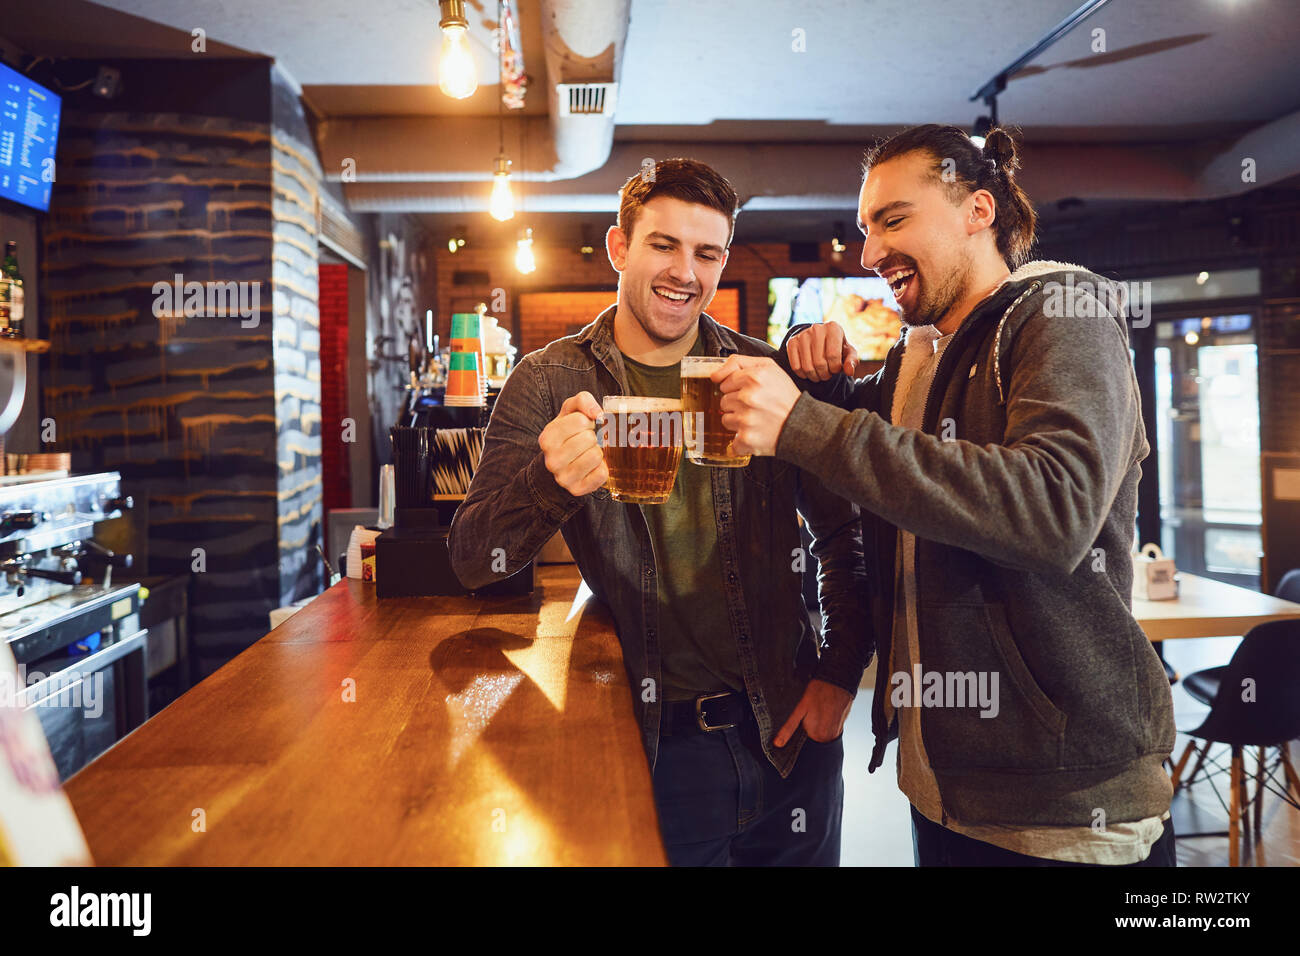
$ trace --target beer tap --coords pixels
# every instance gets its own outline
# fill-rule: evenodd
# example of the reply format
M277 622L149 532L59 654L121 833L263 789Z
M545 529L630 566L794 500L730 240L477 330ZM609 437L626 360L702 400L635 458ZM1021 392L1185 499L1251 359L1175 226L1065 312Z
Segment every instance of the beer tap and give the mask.
M60 567L54 571L30 566L31 555L25 554L18 557L5 560L0 566L0 571L4 572L8 584L17 589L17 593L20 597L24 592L26 584L31 578L41 578L72 586L80 584L82 579L82 572L78 569L75 559L66 557L60 559Z
M47 512L28 511L3 512L0 516L0 535L6 535L18 530L31 530L43 521L47 521L51 518Z
M117 553L101 545L92 539L81 541L75 541L63 549L71 558L75 558L79 564L87 565L87 573L94 575L102 568L104 572L102 587L106 589L111 588L111 576L114 568L130 569L133 565L133 555L129 553Z

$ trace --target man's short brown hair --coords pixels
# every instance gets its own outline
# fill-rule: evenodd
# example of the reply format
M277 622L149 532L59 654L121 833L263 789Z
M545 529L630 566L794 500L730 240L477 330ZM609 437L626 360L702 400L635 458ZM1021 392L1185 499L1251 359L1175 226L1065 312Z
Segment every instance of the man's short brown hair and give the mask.
M734 235L735 219L739 211L737 194L729 182L707 164L685 158L670 158L653 163L645 162L640 172L628 179L620 191L620 205L617 224L630 241L634 227L642 206L651 199L662 195L714 209L727 217L729 223L728 248Z

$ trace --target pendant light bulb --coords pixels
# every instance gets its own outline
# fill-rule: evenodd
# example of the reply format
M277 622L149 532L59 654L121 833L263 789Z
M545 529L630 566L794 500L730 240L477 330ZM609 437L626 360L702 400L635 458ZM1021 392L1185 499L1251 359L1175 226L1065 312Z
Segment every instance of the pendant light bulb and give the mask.
M503 155L496 158L492 189L490 194L489 207L490 214L495 220L504 222L513 218L514 214L514 199L511 186L510 171L510 160Z
M445 95L455 99L466 99L477 90L477 71L468 38L468 21L465 15L463 0L440 0L442 40L439 62L439 87Z
M532 228L526 228L518 241L515 262L517 270L523 274L529 274L536 270L536 263L533 248Z

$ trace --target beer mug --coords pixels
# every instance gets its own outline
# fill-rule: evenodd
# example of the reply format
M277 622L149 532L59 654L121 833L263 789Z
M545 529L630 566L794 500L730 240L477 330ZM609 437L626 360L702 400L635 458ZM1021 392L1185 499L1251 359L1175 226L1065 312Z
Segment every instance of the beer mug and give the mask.
M719 467L744 467L750 463L750 455L737 455L731 446L736 434L723 427L721 405L722 395L719 384L712 381L709 376L727 360L723 357L701 356L685 356L681 361L681 393L687 458L695 464Z
M604 422L596 431L609 473L606 486L615 500L636 504L663 504L669 500L681 458L683 442L681 402L673 399L614 395L605 397L603 404Z

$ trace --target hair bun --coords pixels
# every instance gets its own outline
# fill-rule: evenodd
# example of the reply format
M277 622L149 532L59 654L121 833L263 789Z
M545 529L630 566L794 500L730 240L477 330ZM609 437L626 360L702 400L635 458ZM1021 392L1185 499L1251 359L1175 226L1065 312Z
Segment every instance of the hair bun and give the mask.
M1008 175L1020 167L1016 145L1010 135L1003 128L996 128L989 131L986 137L982 152L983 157L994 162L998 173Z

